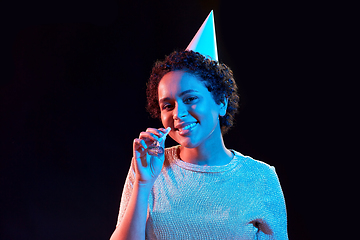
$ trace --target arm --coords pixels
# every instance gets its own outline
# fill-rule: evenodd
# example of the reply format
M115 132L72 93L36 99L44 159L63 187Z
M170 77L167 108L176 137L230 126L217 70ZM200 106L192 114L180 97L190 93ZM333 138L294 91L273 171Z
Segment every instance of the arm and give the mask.
M288 239L287 228L287 216L284 196L281 187L279 180L274 167L271 167L268 173L266 178L266 182L263 199L264 207L265 222L259 224L258 239L267 239L286 240Z
M145 230L147 213L148 199L152 186L148 185L143 185L136 181L134 184L132 193L130 199L123 217L123 219L117 227L109 240L132 239L145 239Z
M164 148L164 141L170 129L149 129L145 132L142 132L139 138L135 139L133 145L133 160L124 189L119 216L119 223L109 240L118 240L145 239L145 233L147 213L148 203L148 199L153 185L158 175L160 174L164 160L164 155L158 156L152 156L146 150L153 141L159 141L160 145Z

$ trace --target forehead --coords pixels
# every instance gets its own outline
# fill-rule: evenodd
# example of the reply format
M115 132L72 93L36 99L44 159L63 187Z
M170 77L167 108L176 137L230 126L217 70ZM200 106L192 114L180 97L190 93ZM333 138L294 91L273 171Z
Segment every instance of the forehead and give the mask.
M185 91L190 90L195 90L199 92L207 92L209 93L208 89L205 87L204 82L199 79L199 77L198 77L193 74L183 71L179 70L180 71L172 71L164 75L164 76L161 80L158 87L158 93L159 99L163 98L164 97L174 97Z

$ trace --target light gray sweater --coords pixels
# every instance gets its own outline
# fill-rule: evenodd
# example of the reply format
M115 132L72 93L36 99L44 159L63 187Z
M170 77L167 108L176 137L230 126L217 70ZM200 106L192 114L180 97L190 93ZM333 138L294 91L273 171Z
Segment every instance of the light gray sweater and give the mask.
M222 239L288 239L285 201L275 169L264 162L258 161L232 150L234 156L229 164L222 166L203 166L186 163L178 158L178 146L165 149L165 160L163 168L155 182L149 197L146 227L146 239L199 239ZM119 216L117 225L121 222L130 198L135 177L134 167L132 163L125 183L121 200Z

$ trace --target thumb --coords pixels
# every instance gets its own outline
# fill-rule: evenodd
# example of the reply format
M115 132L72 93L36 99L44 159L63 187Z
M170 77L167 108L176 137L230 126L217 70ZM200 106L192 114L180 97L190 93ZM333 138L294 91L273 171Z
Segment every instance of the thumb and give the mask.
M166 131L162 137L161 138L160 144L164 149L165 143L165 141L167 136L171 130L171 127L169 127L165 129Z

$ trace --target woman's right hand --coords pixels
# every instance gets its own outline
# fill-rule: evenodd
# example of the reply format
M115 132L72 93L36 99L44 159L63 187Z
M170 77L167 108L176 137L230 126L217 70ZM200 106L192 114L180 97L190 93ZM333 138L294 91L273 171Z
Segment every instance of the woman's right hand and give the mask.
M159 141L161 147L164 148L166 136L162 137L169 132L170 129L159 128L161 129L149 128L145 132L141 132L138 138L134 139L133 146L133 155L135 166L136 179L139 183L152 186L156 179L160 173L165 159L165 153L158 156L154 156L150 155L147 151L148 147L155 141Z

